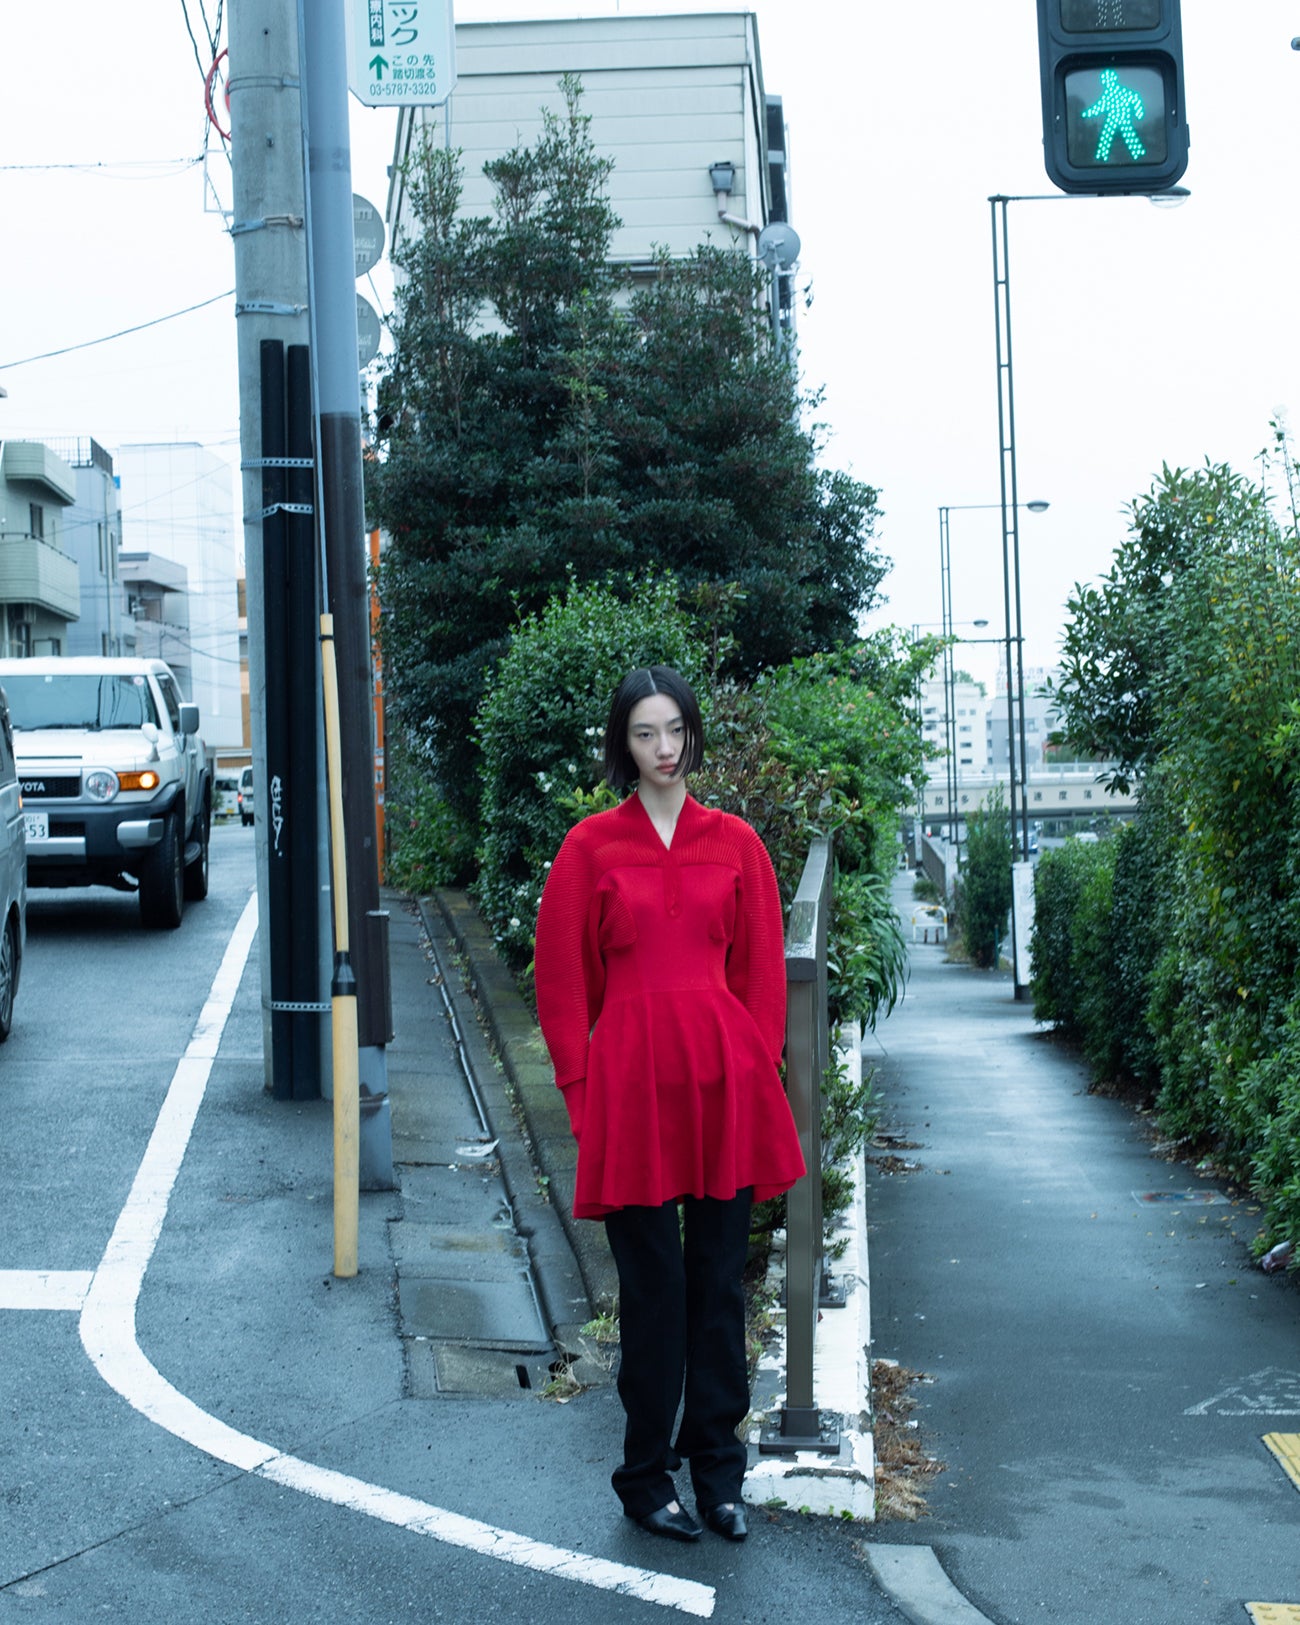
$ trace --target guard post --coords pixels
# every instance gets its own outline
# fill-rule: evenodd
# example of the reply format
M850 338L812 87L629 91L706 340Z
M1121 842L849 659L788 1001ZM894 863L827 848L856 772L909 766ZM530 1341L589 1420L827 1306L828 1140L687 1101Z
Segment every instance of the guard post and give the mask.
M787 1012L786 1071L788 1095L808 1173L787 1194L786 1289L786 1402L761 1430L759 1449L762 1454L792 1454L803 1450L837 1455L840 1445L839 1418L818 1411L814 1396L814 1353L816 1326L823 1297L823 1226L821 1192L821 1137L822 1079L830 1058L827 979L827 944L832 895L832 850L829 838L814 838L789 915L786 938Z

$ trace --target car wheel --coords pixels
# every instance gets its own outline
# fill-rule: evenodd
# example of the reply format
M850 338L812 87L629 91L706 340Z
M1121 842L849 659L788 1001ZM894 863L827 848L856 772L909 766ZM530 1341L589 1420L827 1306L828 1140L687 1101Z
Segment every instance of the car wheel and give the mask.
M178 815L171 815L165 819L163 838L148 852L140 874L139 897L141 916L144 925L151 928L174 929L181 923L184 903L183 855Z
M200 901L207 897L209 888L209 869L211 822L210 807L204 807L199 833L200 851L185 869L184 878L184 895L187 900Z
M10 1034L12 1026L18 966L18 953L16 925L12 915L6 920L0 942L0 1042L4 1042Z

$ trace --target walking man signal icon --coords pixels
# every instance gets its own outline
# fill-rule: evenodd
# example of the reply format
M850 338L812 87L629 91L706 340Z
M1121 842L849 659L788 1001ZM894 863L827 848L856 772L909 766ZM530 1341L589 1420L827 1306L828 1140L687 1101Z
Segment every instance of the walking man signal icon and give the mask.
M1103 119L1095 154L1097 163L1110 162L1111 151L1116 135L1122 140L1132 159L1137 160L1145 156L1146 150L1134 125L1145 117L1144 103L1138 92L1122 84L1115 69L1101 70L1101 96L1079 115L1085 119Z

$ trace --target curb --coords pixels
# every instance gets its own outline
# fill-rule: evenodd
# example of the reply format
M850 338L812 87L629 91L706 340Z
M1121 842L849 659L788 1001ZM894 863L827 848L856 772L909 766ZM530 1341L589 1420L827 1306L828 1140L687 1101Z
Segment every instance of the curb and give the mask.
M915 1625L992 1625L988 1618L965 1599L949 1579L932 1548L926 1546L884 1545L872 1543L864 1547L864 1556L874 1577L902 1613Z
M490 1035L513 1102L522 1120L534 1166L546 1181L549 1206L561 1226L579 1269L591 1312L611 1312L617 1301L617 1274L601 1225L572 1218L577 1155L563 1098L555 1086L553 1072L538 1027L497 951L487 928L463 891L441 890L420 904L427 917L430 901L436 908L443 935L450 935L456 951L463 957L465 979ZM482 1039L475 1017L461 1024ZM496 1075L496 1067L489 1062L488 1072Z
M749 1430L750 1464L746 1477L747 1498L759 1504L776 1501L813 1513L875 1521L874 1437L872 1428L869 1348L871 1341L869 1277L863 1155L860 1151L853 1163L853 1197L834 1241L844 1243L835 1274L846 1290L845 1306L820 1312L814 1342L814 1399L819 1409L840 1417L840 1449L836 1457L806 1450L790 1456L760 1454L758 1446L767 1409L776 1410L785 1400L786 1334L784 1309L776 1312L776 1338L758 1365L755 1418ZM857 1082L861 1079L861 1030L855 1022L841 1031L842 1046L837 1052ZM768 1272L768 1287L778 1298L785 1279L784 1241L774 1249Z

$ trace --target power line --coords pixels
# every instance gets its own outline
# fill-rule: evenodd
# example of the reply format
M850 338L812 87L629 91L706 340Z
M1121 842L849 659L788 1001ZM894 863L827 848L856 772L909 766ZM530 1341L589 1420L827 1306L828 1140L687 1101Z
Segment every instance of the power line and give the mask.
M235 290L231 289L183 309L98 338L7 363L0 363L0 371L6 370L96 346L161 324L206 307L232 296Z
M103 160L57 163L0 164L0 172L24 172L103 171L146 168L160 170L182 170L195 167L203 162L202 154L195 156L160 159L151 159L108 161Z

